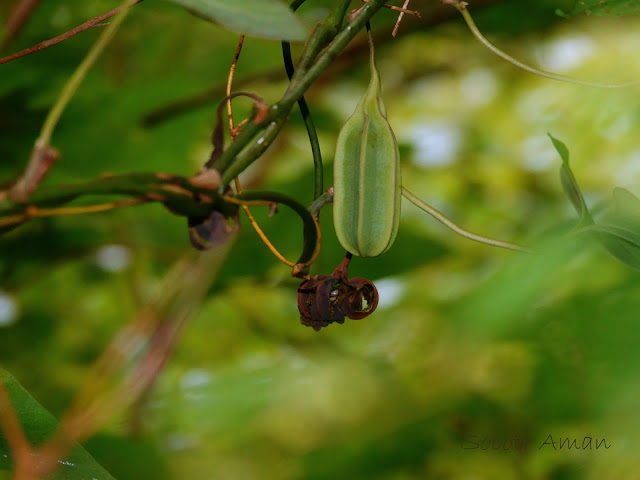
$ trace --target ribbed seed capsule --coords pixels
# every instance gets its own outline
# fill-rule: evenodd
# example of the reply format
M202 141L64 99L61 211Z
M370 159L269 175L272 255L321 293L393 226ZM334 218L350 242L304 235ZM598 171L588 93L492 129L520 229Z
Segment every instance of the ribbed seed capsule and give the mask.
M334 227L341 245L349 252L364 257L379 256L390 248L396 236L399 223L401 199L401 174L398 149L395 136L386 118L386 112L381 96L380 76L375 64L372 38L369 33L371 80L367 91L339 133L334 163Z

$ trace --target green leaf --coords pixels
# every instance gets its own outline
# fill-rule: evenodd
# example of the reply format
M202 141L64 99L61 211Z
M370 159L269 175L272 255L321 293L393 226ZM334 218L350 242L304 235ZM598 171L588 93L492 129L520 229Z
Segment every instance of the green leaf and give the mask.
M630 267L640 271L640 233L628 229L621 225L607 224L599 224L593 227L597 233L598 239L613 256Z
M640 15L640 1L636 0L578 0L571 14L580 14L606 16L623 16Z
M307 29L295 14L291 11L287 5L277 0L167 0L185 8L192 13L204 19L220 24L229 29L237 32L253 36L282 40L295 41L301 41L305 39L307 34Z
M561 141L552 136L549 132L548 135L551 140L554 147L560 156L564 165L569 166L569 151L565 144Z
M624 188L616 187L613 192L614 202L614 214L619 218L628 220L640 227L640 199Z
M624 188L616 188L613 192L613 208L604 218L602 224L598 224L594 228L597 233L597 238L613 256L632 268L640 270L640 199Z
M11 401L27 437L32 444L37 445L41 444L48 439L58 426L57 420L25 390L15 378L7 372L0 368L0 376L5 386ZM90 479L103 480L113 480L113 478L105 469L101 467L89 453L80 446L76 444L66 459L60 459L58 472L46 478L58 478L66 480L86 480ZM0 470L12 470L11 455L4 434L0 429Z
M569 151L565 144L548 133L548 135L552 142L554 147L562 159L563 164L560 170L560 178L564 191L579 215L582 222L593 223L582 193L572 172L569 163Z

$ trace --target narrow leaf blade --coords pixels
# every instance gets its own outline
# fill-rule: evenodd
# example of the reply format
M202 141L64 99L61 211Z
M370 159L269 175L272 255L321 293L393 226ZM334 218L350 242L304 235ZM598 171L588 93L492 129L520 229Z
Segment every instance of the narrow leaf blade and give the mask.
M25 390L19 382L9 373L0 368L0 376L8 393L14 409L29 441L33 444L38 445L46 441L57 428L58 424L57 420ZM112 476L102 467L95 460L87 451L77 444L66 459L60 459L57 474L46 478L58 478L68 480L84 480L88 479L105 480L114 480ZM11 453L8 448L4 433L0 428L0 470L12 470Z
M585 201L581 191L570 167L569 162L569 150L563 142L548 134L554 147L560 156L563 164L560 169L560 181L567 196L579 215L581 220L591 222L592 221Z
M624 218L635 219L640 219L640 199L626 189L620 187L614 188L613 194L615 211L616 215Z
M597 224L594 228L597 233L598 240L613 256L633 269L640 270L640 234L628 229L623 226L610 224Z

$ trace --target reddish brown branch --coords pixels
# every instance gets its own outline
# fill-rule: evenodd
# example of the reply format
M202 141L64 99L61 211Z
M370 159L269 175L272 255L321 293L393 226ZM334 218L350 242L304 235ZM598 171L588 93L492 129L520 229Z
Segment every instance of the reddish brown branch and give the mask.
M41 1L42 0L21 0L10 16L5 25L6 31L4 38L0 42L0 50L4 49L13 39L22 28L32 13Z
M396 24L392 32L392 36L395 37L397 34L400 24L405 12L403 11L399 14ZM406 10L410 1L411 0L405 0L404 4L402 8Z
M77 27L49 40L46 40L26 49L8 56L0 58L0 65L12 61L16 59L50 47L91 28L104 25L103 21L117 14L121 7L118 7L91 19ZM140 3L142 0L134 0L130 6Z
M25 202L29 196L37 187L60 157L59 153L55 148L45 145L40 142L36 142L28 165L25 172L9 191L8 195L14 201Z

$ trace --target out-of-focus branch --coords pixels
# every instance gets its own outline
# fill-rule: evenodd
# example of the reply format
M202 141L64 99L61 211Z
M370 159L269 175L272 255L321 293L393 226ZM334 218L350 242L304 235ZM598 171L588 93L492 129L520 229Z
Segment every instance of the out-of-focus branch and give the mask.
M20 480L32 480L45 477L54 471L76 442L84 440L102 426L110 418L131 405L151 388L166 365L184 329L201 304L215 279L234 242L235 237L219 248L202 254L191 253L176 263L166 276L156 298L141 309L129 324L122 328L95 363L87 382L77 395L53 436L41 448L29 445L19 424L14 425L18 419L10 415L11 405L0 384L0 420L10 443L12 455L15 460L14 478Z
M36 142L30 161L25 171L18 179L8 192L8 195L13 201L22 202L26 201L29 195L33 192L46 176L53 165L57 162L60 157L59 151L41 142ZM0 201L2 198L0 192Z
M12 41L22 28L40 2L42 0L21 0L11 14L5 25L5 35L0 41L0 51L4 50Z
M0 65L42 50L54 45L96 26L103 26L103 22L117 14L122 7L117 7L80 25L77 27L51 39L39 43L33 46L2 58L0 58ZM143 1L144 0L134 0L127 8ZM2 49L0 44L0 50Z

